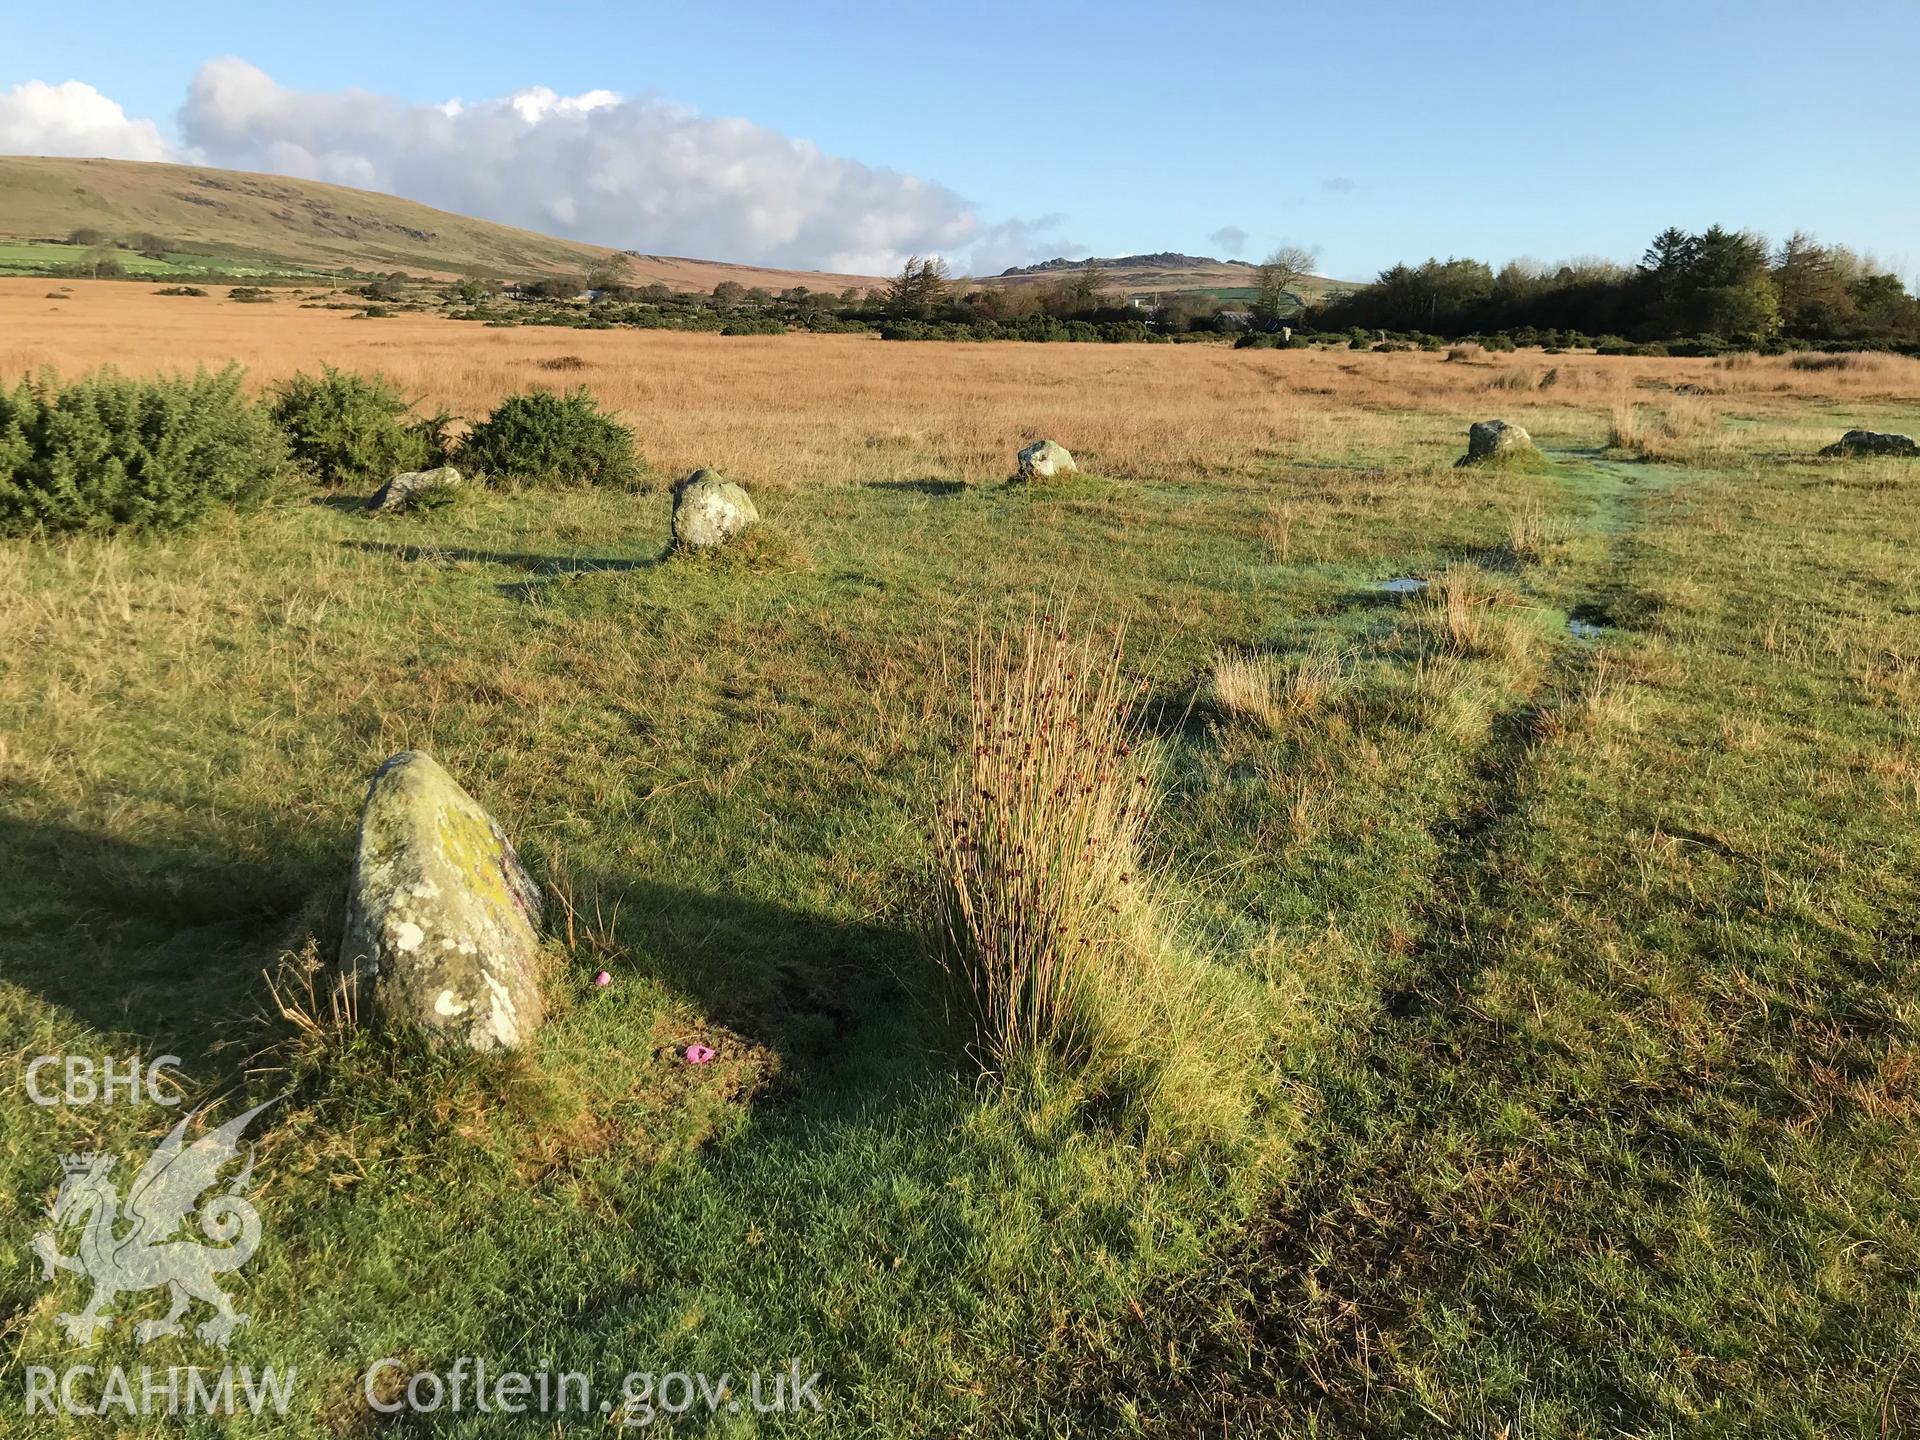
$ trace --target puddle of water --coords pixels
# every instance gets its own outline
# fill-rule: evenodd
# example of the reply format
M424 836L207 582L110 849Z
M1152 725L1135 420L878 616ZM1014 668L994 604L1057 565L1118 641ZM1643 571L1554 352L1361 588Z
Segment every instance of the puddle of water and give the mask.
M1587 640L1599 639L1605 635L1607 627L1590 621L1575 617L1568 620L1567 625L1568 632L1573 638Z
M1375 588L1382 592L1396 594L1408 594L1417 592L1427 587L1430 582L1421 578L1406 576L1400 576L1376 583Z

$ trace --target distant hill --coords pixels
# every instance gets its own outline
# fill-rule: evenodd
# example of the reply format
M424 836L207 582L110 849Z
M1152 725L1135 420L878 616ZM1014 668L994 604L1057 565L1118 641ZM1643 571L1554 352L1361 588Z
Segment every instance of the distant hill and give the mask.
M1254 268L1250 262L1235 260L1221 261L1208 257L1191 256L1176 252L1157 252L1152 254L1072 260L1061 257L1022 267L1010 267L999 274L1001 278L1095 268L1118 271L1145 270L1192 270L1225 266Z
M1221 260L1172 252L1072 260L1061 257L1027 266L1011 268L996 275L979 279L976 283L998 287L1048 286L1058 281L1066 273L1097 268L1107 276L1112 289L1131 295L1163 294L1178 292L1206 292L1230 299L1249 295L1255 283L1256 266L1243 260ZM1311 276L1296 287L1308 299L1363 288L1356 283Z
M0 242L59 241L81 230L96 230L123 242L145 235L160 239L171 258L160 267L128 266L160 275L188 272L210 259L243 270L359 271L516 277L585 272L614 254L627 253L630 284L664 283L677 290L708 290L723 280L776 288L804 285L818 290L881 284L879 278L771 269L614 250L454 214L393 196L304 180L192 166L99 159L0 157ZM35 252L61 258L54 246Z

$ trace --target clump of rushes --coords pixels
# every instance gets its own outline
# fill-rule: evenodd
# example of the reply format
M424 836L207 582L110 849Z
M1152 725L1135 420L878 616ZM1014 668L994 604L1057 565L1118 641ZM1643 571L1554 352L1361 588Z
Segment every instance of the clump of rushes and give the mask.
M970 728L936 816L934 894L938 954L972 1030L973 1052L987 1070L1007 1081L1059 1076L1161 1128L1215 1131L1244 1122L1246 1088L1213 1075L1222 1054L1245 1057L1238 1032L1201 993L1201 966L1170 951L1156 900L1159 879L1143 862L1143 838L1160 800L1150 749L1133 705L1139 691L1125 680L1123 635L1079 634L1053 617L1035 617L997 632L981 627L971 639ZM1200 1029L1215 1030L1209 1044L1194 1044Z

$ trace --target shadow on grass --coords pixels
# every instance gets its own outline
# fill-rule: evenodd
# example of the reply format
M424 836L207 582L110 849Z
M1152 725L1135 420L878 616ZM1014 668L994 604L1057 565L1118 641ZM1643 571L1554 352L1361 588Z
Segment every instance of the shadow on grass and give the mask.
M879 1005L889 1011L912 1004L903 990L921 959L920 940L905 923L849 922L736 894L703 892L626 875L570 876L578 925L616 918L611 946L622 964L657 979L712 1020L803 1065L832 1065L864 1009ZM549 916L554 929L565 930L563 907L554 903Z
M237 855L177 841L127 841L62 824L0 818L0 859L14 897L0 926L7 958L6 977L94 1030L138 1034L193 1062L257 1000L260 970L272 961L301 911L324 900L329 882L340 892L346 871L326 844L275 836L268 855Z
M267 1037L258 1019L267 1001L262 973L312 936L328 958L337 944L352 858L353 833L299 835L255 827L245 833L269 837L244 857L188 841L128 841L56 823L0 818L0 855L14 898L0 924L7 978L93 1030L140 1037L144 1049L180 1054L204 1081L233 1082L244 1057L218 1048L228 1040ZM617 914L612 962L653 978L697 1012L802 1066L832 1063L863 1004L902 1007L901 984L919 958L918 941L905 925L851 923L744 896L697 891L622 874L574 875L570 881L581 925ZM565 908L550 898L549 927L564 938ZM568 968L589 972L600 964L583 946Z
M343 548L378 554L386 554L410 563L424 562L493 564L524 569L538 576L548 577L572 574L637 571L658 567L666 558L666 553L646 558L541 555L523 552L480 550L457 546L420 545L358 540L340 541Z
M370 509L370 497L339 493L316 496L311 499L310 504L337 512L361 514L368 513Z
M908 492L934 496L952 496L966 493L972 487L965 481L929 477L918 479L871 481L864 488L878 490Z

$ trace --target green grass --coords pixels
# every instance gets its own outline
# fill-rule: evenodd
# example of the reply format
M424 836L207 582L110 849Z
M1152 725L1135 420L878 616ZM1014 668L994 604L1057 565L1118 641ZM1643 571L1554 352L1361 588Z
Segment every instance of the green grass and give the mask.
M50 242L22 241L0 241L0 274L13 275L56 274L87 262L90 253L86 247ZM115 250L115 258L127 274L142 276L175 276L202 273L201 268L178 263L173 258L157 259L130 251Z
M283 266L246 262L206 253L168 252L162 259L118 247L112 254L126 276L138 278L281 275L320 278L320 272L302 270L292 271ZM88 264L90 250L86 247L46 241L0 240L0 275L69 275L74 267Z
M1598 461L1561 447L1549 472L1415 465L1394 454L1290 457L1273 471L1158 485L879 486L757 496L782 543L755 565L664 563L668 501L657 494L491 494L389 522L309 499L183 538L7 545L5 625L0 1034L12 1052L176 1050L194 1093L284 1093L259 1159L265 1243L232 1289L253 1318L233 1358L301 1367L301 1419L231 1433L362 1434L357 1375L383 1354L589 1370L819 1368L830 1434L1897 1435L1920 1425L1920 1070L1915 1070L1920 778L1912 716L1920 640L1908 468L1730 459L1717 470ZM964 718L956 671L971 626L1066 598L1082 616L1124 618L1167 793L1150 845L1186 944L1252 999L1261 1034L1236 1060L1257 1083L1257 1116L1233 1142L1147 1139L1070 1092L983 1093L926 1004L926 828ZM555 952L556 1018L516 1062L456 1061L358 1032L246 1063L278 1038L258 973L283 952L331 943L365 777L404 746L429 748L490 808L575 913ZM76 1277L42 1286L25 1247L67 1149L130 1147L166 1128L153 1110L33 1110L14 1087L0 1104L0 1407L19 1404L19 1364L66 1362L53 1314L83 1298ZM1340 679L1307 709L1255 724L1208 700L1219 653L1341 657ZM1388 575L1442 576L1474 601L1464 643L1429 598L1379 593ZM526 1422L474 1416L402 1423L390 1433L520 1434ZM694 1039L721 1051L697 1071L675 1058ZM1607 625L1597 642L1566 633L1570 613ZM91 1359L137 1360L123 1332ZM200 1358L166 1341L139 1363ZM1269 505L1288 502L1283 561Z

